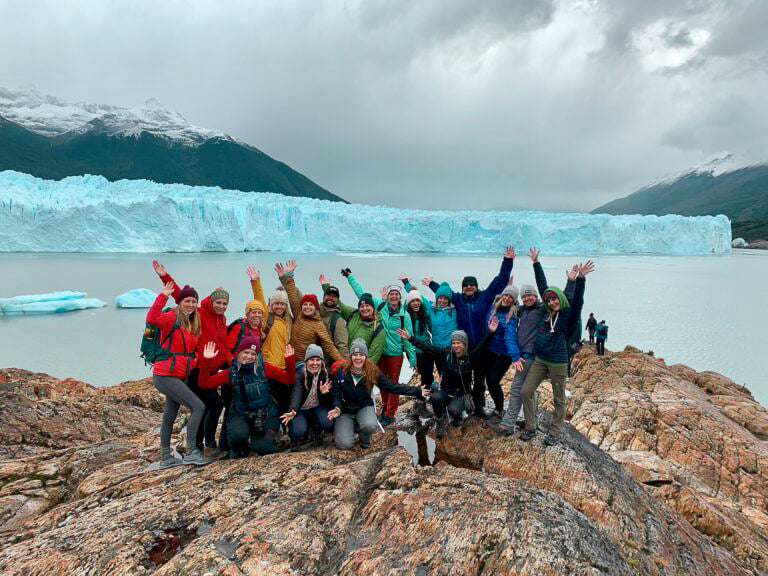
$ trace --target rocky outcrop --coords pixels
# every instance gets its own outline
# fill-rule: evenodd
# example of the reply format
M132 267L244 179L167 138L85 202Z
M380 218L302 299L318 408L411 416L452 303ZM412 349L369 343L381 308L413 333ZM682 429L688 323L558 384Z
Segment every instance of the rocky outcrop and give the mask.
M19 517L0 516L0 573L5 574L462 574L577 575L628 574L758 574L758 565L726 550L695 527L663 496L656 498L654 484L636 482L624 468L568 425L561 446L546 449L539 438L529 443L497 436L475 419L450 430L436 448L441 462L433 466L414 466L409 455L398 446L395 431L375 435L372 449L343 452L331 447L214 463L202 469L185 467L147 472L147 465L157 457L158 401L147 382L100 390L27 372L3 370L4 384L0 385L0 429L4 429L9 407L18 401L35 414L34 403L66 397L67 401L53 406L72 406L82 423L80 434L62 407L56 424L71 434L64 440L42 436L47 418L24 417L26 439L41 440L28 454L12 443L13 456L0 461L0 502L9 497L26 511ZM122 433L110 436L113 425L101 419L124 411L145 423L119 427ZM656 477L670 473L671 462L657 454ZM43 382L48 392L39 396L27 393ZM570 407L577 409L575 392Z

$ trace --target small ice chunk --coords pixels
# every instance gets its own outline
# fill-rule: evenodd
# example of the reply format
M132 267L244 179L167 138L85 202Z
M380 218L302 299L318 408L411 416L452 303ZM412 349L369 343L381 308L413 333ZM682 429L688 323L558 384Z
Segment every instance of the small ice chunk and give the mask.
M147 308L151 307L157 297L157 293L145 288L136 288L128 291L116 297L116 306L119 308Z
M86 292L63 291L51 293L27 295L22 295L10 298L0 298L0 315L27 315L50 314L93 308L98 308L106 306L105 302L95 298L85 298Z

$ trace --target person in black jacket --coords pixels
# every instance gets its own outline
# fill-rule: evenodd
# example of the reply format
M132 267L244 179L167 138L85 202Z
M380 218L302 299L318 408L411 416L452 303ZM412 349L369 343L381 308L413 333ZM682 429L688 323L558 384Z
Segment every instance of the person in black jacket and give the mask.
M372 433L379 428L371 392L374 385L389 393L420 398L429 396L429 391L421 388L401 385L388 379L368 357L368 349L363 339L359 338L350 343L350 356L334 374L332 391L334 408L326 416L331 420L335 420L334 439L337 447L341 449L350 449L354 445L355 435L355 427L357 426L360 446L365 449L370 447Z
M552 386L555 410L545 444L554 447L559 441L560 431L565 418L565 385L569 355L568 348L568 340L579 320L582 309L586 275L594 271L594 264L590 261L574 267L568 279L576 281L572 303L559 288L553 286L547 287L541 295L547 310L539 325L534 346L535 359L526 377L521 393L526 424L520 438L526 442L536 435L536 420L533 399L534 393L544 379L548 378Z
M398 330L398 334L403 338L409 339L418 348L435 356L446 357L443 373L440 379L439 390L433 392L430 398L437 420L436 429L436 437L441 438L445 433L447 421L445 416L446 408L454 426L461 425L464 409L464 394L471 394L473 370L475 363L482 361L487 357L489 344L500 322L495 314L488 323L488 331L475 348L468 352L468 339L465 331L457 330L451 336L451 347L438 347L426 340L421 340L413 337L405 330Z
M593 313L590 313L587 321L586 326L588 331L590 344L595 344L595 332L597 325L597 321Z
M309 344L304 357L304 366L297 369L296 380L292 387L290 396L289 411L280 416L282 423L289 426L289 434L291 441L291 448L295 450L299 447L302 438L306 435L310 425L312 426L313 443L317 446L322 445L323 432L332 430L334 426L332 421L328 417L328 413L333 407L332 383L324 362L324 356L322 348L315 344Z

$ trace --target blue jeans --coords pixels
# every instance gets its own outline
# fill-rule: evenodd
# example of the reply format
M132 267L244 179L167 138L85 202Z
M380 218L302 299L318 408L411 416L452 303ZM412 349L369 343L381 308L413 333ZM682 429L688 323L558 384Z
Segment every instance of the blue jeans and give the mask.
M327 416L329 411L328 407L322 406L318 406L308 410L299 410L296 415L289 423L289 436L292 438L300 438L307 434L310 422L314 425L319 426L324 431L331 431L334 427L333 421L329 420Z

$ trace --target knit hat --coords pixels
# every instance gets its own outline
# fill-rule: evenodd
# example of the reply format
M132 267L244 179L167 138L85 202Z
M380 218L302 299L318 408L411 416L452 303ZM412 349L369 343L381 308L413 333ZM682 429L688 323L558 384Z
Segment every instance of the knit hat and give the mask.
M324 354L322 349L319 345L315 344L309 344L306 350L304 358L304 363L311 358L319 358L324 360Z
M349 349L350 357L352 354L359 353L363 354L368 357L368 351L367 346L365 342L362 338L356 338L352 343Z
M317 298L316 295L312 294L307 294L303 295L300 301L300 305L304 306L302 305L307 302L313 303L312 304L316 307L314 308L319 308L319 303Z
M177 298L175 299L177 303L179 303L186 298L190 297L194 297L195 299L199 300L198 294L196 290L192 287L186 284L180 292Z
M271 297L269 301L270 304L277 302L281 302L287 305L289 302L287 293L282 286L278 286L275 290Z
M387 287L387 295L388 295L392 292L397 292L402 298L402 291L400 286L398 285L392 284Z
M406 296L406 306L410 305L410 303L416 300L421 300L421 298L420 293L415 289L411 289Z
M456 330L451 333L451 342L458 341L462 342L466 347L468 344L468 338L466 332L462 330Z
M537 291L535 287L529 284L523 284L520 289L520 296L523 297L529 295L537 296Z
M334 286L328 286L328 288L324 291L324 295L331 294L335 295L336 297L340 297L340 293L338 288Z
M462 287L469 285L471 285L478 286L478 282L476 277L472 276L465 276L462 281Z
M503 290L501 293L502 295L506 294L512 296L513 300L517 300L519 293L519 289L515 286L511 285L507 285Z
M219 299L223 299L229 302L230 297L228 292L224 289L222 287L218 287L211 293L210 297L212 302Z
M364 293L359 297L358 307L359 309L360 304L365 303L371 306L372 307L374 307L374 301L372 295L369 293Z
M443 297L447 298L450 301L452 298L453 293L451 289L449 284L443 281L439 286L436 292L436 298Z
M254 332L248 332L242 339L239 345L236 350L235 355L238 355L241 351L249 349L257 353L259 352L261 347L260 339Z
M261 310L262 314L265 314L265 311L263 303L260 300L254 299L248 301L245 307L245 315L247 316L250 311L255 310Z

